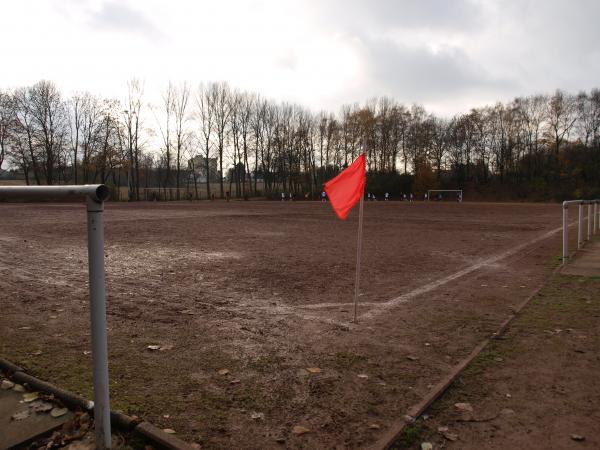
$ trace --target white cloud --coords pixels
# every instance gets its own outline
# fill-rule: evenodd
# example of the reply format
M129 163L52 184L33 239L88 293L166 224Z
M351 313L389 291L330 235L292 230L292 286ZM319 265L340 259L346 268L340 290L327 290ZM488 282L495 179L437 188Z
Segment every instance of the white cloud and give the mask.
M570 90L589 89L595 85L600 68L600 32L595 23L600 13L600 3L592 0L538 2L531 0L494 1L474 0L383 0L377 1L355 0L306 1L276 0L171 1L153 0L8 0L3 2L0 35L3 53L0 87L4 88L30 84L42 78L52 79L66 92L83 90L123 99L127 80L135 76L145 80L149 99L157 99L169 80L193 82L224 80L237 87L252 90L275 99L302 103L316 110L323 108L337 110L342 103L360 102L377 95L392 95L405 103L420 102L440 113L451 114L473 106L560 87Z

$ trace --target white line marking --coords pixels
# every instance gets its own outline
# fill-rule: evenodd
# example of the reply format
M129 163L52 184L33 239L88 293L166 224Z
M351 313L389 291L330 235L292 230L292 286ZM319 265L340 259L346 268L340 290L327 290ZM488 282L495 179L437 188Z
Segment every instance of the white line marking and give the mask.
M523 244L514 247L508 250L488 258L486 258L474 264L434 282L426 284L414 290L394 298L388 301L374 305L374 309L360 316L360 319L371 319L389 310L418 296L431 291L447 283L479 269L484 266L492 264L517 253L526 247L546 239L550 237L554 234L562 230L562 225L561 227L551 230Z

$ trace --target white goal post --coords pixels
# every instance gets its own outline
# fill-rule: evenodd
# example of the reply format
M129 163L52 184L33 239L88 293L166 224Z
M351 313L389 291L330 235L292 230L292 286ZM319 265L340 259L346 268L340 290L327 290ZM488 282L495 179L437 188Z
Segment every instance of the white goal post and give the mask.
M427 201L431 200L431 196L433 192L438 194L443 193L454 193L458 194L458 198L462 203L463 195L463 190L461 189L454 189L456 190L448 189L432 189L427 191Z
M570 206L578 205L577 238L577 250L581 249L585 241L590 240L597 232L600 225L600 216L599 218L600 209L598 205L600 204L600 199L592 200L576 200L564 201L562 205L563 211L562 219L563 237L563 244L562 265L566 263L569 257L569 241L568 230L569 226L568 217L568 211ZM584 226L584 215L587 215L587 233L585 233Z

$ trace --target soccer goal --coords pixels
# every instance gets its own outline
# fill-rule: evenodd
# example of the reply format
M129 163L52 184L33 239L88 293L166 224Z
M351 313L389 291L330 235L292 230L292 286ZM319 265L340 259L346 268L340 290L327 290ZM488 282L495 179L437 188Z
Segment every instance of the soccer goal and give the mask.
M441 201L446 199L455 200L459 202L462 202L463 198L463 191L459 189L453 190L438 189L436 190L428 190L426 196L426 201L435 200Z

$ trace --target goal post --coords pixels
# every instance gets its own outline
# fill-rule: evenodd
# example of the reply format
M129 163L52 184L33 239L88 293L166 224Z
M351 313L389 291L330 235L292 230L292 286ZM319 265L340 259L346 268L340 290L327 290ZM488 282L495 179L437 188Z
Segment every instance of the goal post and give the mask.
M453 193L457 195L457 201L462 202L463 198L463 190L461 189L431 189L427 191L427 201L430 201L432 197L432 194L436 194Z
M87 213L88 259L92 354L94 398L93 412L95 425L96 448L103 450L111 448L111 435L109 389L106 317L106 303L104 253L104 231L103 220L104 202L109 196L109 189L105 184L95 185L30 186L6 186L0 187L0 200L7 200L31 202L54 200L85 200Z

